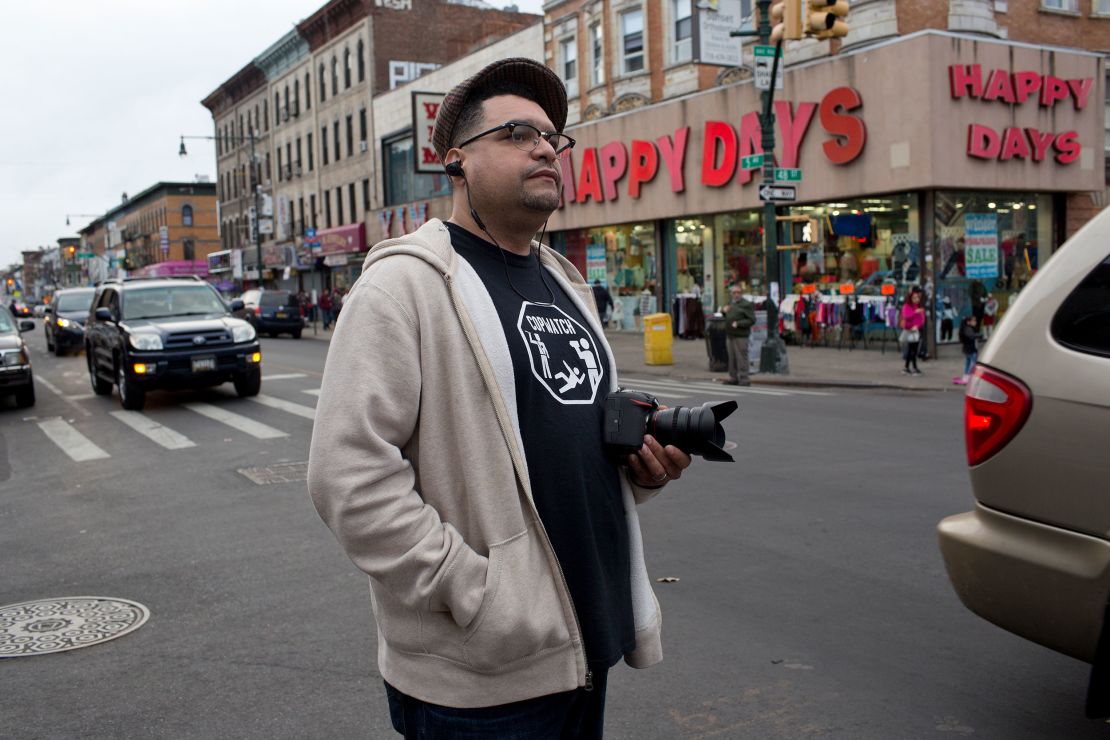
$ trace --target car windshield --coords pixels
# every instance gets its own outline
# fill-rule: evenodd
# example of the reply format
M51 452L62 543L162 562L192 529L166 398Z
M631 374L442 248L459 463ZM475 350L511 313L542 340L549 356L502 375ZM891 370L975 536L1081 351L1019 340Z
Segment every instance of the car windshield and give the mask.
M57 297L55 310L58 312L63 312L88 311L95 293L96 292L91 290L74 293L70 293L62 294Z
M196 286L177 286L136 289L127 290L124 296L123 307L123 316L124 320L150 319L174 316L225 313L226 308L213 291L205 285Z
M10 318L6 313L0 313L0 333L10 333L15 331L15 327Z
M282 291L268 291L263 294L259 305L266 307L297 306L296 295L294 294Z

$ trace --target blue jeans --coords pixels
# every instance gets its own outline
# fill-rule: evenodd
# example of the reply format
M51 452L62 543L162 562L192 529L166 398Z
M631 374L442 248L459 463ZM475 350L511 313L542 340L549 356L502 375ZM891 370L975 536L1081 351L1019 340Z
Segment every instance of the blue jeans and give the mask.
M965 354L964 376L969 375L977 361L977 351L973 351L971 354Z
M512 740L589 740L602 738L607 677L607 671L594 670L593 690L579 689L491 707L464 709L445 707L422 701L406 695L385 682L390 715L394 729L408 740L477 740L481 739Z

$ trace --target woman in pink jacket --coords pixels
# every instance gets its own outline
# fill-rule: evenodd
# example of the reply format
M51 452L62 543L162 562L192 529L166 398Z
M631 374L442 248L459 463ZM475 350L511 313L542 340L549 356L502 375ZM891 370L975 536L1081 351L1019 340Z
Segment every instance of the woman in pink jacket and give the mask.
M904 373L918 375L922 373L917 366L917 359L921 338L921 331L925 323L925 312L922 302L922 294L920 289L915 287L911 291L901 311L901 331L899 338L904 348Z

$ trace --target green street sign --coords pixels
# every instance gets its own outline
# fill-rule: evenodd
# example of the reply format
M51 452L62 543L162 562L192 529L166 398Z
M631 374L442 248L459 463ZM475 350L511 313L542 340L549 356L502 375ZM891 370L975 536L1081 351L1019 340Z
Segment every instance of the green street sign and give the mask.
M775 57L775 47L767 45L754 45L754 57Z
M93 252L76 252L75 255L77 258L81 258L86 259L91 258L95 256Z
M754 154L742 157L741 160L741 168L744 170L751 170L758 169L764 166L764 154L760 153L761 154Z
M802 179L802 170L794 168L774 168L774 179L778 182L800 182Z

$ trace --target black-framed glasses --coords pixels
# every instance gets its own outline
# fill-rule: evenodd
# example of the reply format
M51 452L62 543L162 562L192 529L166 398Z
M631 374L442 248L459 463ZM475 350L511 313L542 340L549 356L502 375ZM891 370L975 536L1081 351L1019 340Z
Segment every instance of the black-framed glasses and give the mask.
M509 130L510 138L515 147L523 151L530 152L537 147L541 138L547 141L552 147L557 155L573 147L576 142L574 138L555 132L542 132L533 125L518 121L509 121L478 134L457 145L459 149L483 137L501 130Z

